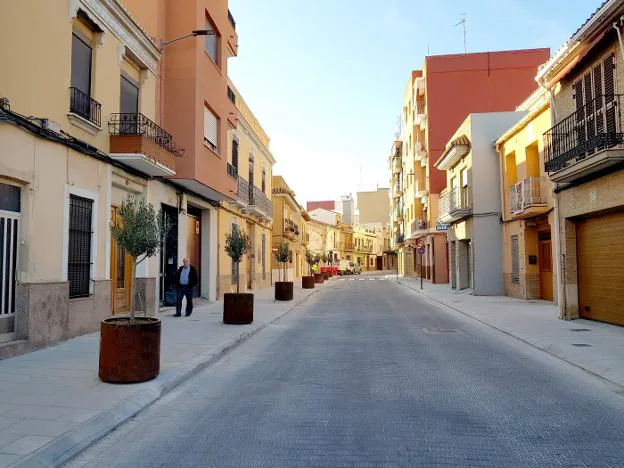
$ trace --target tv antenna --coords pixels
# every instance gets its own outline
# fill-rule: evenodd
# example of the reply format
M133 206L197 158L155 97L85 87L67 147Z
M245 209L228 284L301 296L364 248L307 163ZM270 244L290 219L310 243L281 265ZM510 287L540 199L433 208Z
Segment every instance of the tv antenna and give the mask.
M456 26L454 27L461 25L463 30L463 34L464 52L466 55L467 51L467 40L466 36L467 30L467 26L466 13L461 14L461 20L453 26Z

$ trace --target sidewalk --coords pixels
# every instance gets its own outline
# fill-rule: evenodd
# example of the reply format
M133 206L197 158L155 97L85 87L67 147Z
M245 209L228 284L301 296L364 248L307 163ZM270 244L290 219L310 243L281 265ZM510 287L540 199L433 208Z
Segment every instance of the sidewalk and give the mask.
M436 285L425 282L422 292L420 288L420 278L401 277L398 282L431 300L450 308L518 339L617 385L624 387L624 327L581 319L570 321L560 320L558 308L550 303L543 301L527 301L501 296L474 296L466 291L453 292L448 284Z
M300 280L295 283L294 301L276 303L273 299L273 287L255 292L254 323L250 325L223 325L222 320L222 300L195 308L191 317L174 318L171 311L162 312L161 372L155 380L139 384L119 385L103 383L98 377L99 333L85 335L48 348L17 357L0 361L0 467L15 466L31 468L57 466L143 409L239 344L288 312L312 295L322 290L326 285L318 285L312 290L301 290Z

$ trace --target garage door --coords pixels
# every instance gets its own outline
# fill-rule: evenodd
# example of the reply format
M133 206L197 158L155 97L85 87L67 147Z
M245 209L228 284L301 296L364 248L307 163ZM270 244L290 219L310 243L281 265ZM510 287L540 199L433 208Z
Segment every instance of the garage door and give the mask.
M579 312L581 317L617 324L624 325L624 211L592 217L579 223L577 229L578 270L579 292Z

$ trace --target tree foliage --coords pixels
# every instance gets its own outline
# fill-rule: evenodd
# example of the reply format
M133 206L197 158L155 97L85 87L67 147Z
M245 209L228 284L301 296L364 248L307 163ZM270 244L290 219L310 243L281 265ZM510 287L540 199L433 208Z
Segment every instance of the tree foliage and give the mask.
M290 260L291 256L288 242L282 242L278 246L276 254L275 252L275 257L278 263L281 263L283 268L283 276L285 282L287 280L286 263Z
M225 240L225 251L236 265L236 278L237 294L239 291L239 265L242 258L251 248L251 243L248 235L240 230L239 228L234 228L231 233L226 233Z
M161 247L163 238L166 234L167 228L161 212L157 213L152 205L144 199L138 199L130 194L122 203L117 211L117 215L111 226L111 233L119 248L123 249L133 258L132 277L132 288L130 304L130 316L133 320L135 313L134 303L136 280L136 266L144 260L155 255Z

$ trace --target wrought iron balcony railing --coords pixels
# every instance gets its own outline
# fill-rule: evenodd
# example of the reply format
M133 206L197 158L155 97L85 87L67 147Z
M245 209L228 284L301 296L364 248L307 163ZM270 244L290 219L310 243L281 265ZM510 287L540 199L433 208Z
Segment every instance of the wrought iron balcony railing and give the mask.
M82 91L75 87L70 87L70 112L74 113L98 126L101 126L101 104Z
M428 229L427 228L427 223L425 219L423 218L416 218L411 224L411 232L415 232Z
M227 174L232 177L234 178L238 178L238 168L235 166L229 163L227 165Z
M510 189L510 209L512 213L517 213L523 211L532 206L547 206L547 184L543 177L529 177L513 185Z
M250 192L249 187L249 183L241 177L238 177L238 187L237 194L240 200L244 201L242 202L247 202L249 198L249 194Z
M441 195L439 199L439 213L441 218L452 217L457 213L470 211L472 208L471 188L467 186L465 187L457 187L446 193Z
M173 154L181 157L185 151L174 144L172 135L159 126L144 115L140 113L118 113L116 114L111 114L111 119L108 123L109 131L110 135L118 136L129 135L139 135L144 137Z
M272 217L272 202L259 188L254 186L253 187L249 186L249 203L250 207L254 209L258 212L270 218ZM297 235L298 233L298 225L297 227Z
M579 106L575 112L554 126L544 134L545 152L544 150L545 170L550 173L559 171L601 150L611 148L624 142L624 132L621 108L622 95L601 95L582 106Z

